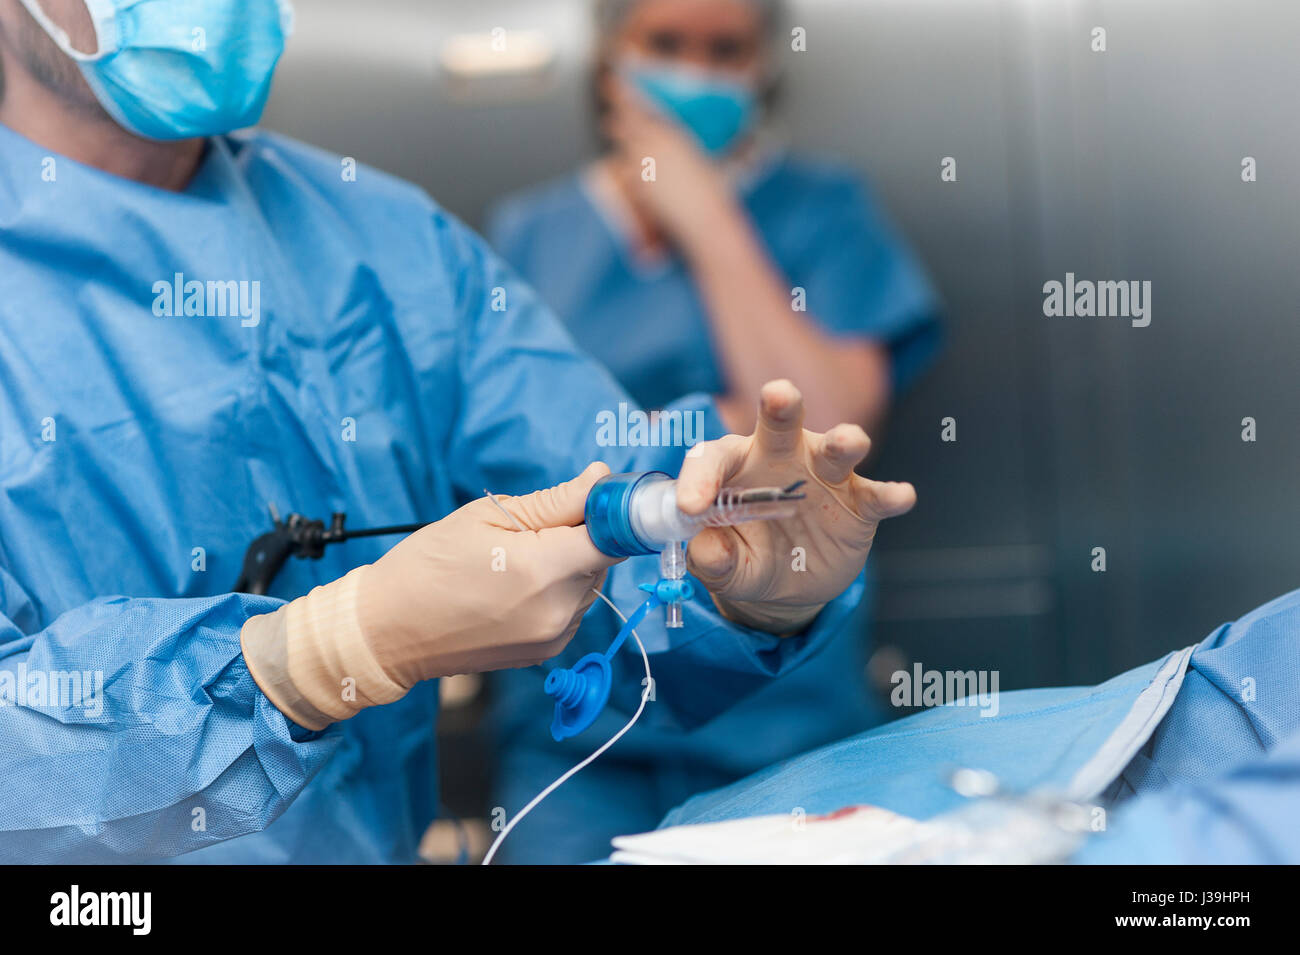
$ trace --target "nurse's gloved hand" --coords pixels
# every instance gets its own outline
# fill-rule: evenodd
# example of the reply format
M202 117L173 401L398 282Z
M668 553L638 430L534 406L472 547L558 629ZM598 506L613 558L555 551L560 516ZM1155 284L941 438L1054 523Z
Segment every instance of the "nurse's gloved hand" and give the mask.
M593 547L583 524L585 500L592 485L609 471L605 464L592 464L576 479L526 496L476 500L404 539L375 564L363 566L267 615L252 618L242 627L241 644L251 675L273 704L295 723L315 731L370 706L396 701L419 681L455 674L533 665L557 655L569 642L614 561Z
M677 484L677 505L691 515L707 510L722 487L787 486L802 479L807 496L792 518L704 530L689 542L688 569L710 592L721 613L736 622L778 634L793 634L810 622L825 604L845 590L865 564L879 522L911 510L917 497L911 484L872 481L853 473L870 449L870 440L860 427L842 423L821 434L803 430L802 396L790 381L771 381L762 388L756 433L747 437L733 435L695 446L686 456Z

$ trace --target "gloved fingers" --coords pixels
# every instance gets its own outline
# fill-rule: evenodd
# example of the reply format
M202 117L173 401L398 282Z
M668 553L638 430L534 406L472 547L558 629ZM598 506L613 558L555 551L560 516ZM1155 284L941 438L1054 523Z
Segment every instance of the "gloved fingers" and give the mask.
M908 482L880 482L858 477L854 482L853 493L855 504L859 513L865 518L879 520L899 516L911 510L917 499L915 488Z
M706 528L691 540L688 552L690 572L710 591L725 590L733 578L739 565L741 542L733 528Z
M576 632L582 620L598 598L596 593L603 588L607 571L603 570L593 577L584 577L580 583L582 590L577 601L576 608L565 634L566 643Z
M597 591L603 587L606 574L604 570L591 577L585 576L577 581L570 581L563 585L556 585L558 591L551 596L551 606L555 609L546 611L538 622L545 628L540 635L540 642L536 646L535 663L541 663L561 654L577 632L585 615L597 599Z
M754 442L762 455L775 458L789 456L799 449L803 440L803 426L804 412L802 395L792 382L782 379L766 382L760 391L759 410Z
M570 579L581 577L587 579L587 586L610 567L620 562L623 558L609 557L595 547L590 538L585 526L571 527L545 527L537 533L538 560L543 562L548 578L552 580Z
M734 435L729 435L719 439L697 444L686 454L677 482L676 503L685 514L700 514L714 504L720 490L730 478L738 472L744 463L750 443L747 439Z
M561 484L516 497L497 497L498 502L510 512L526 530L540 531L544 528L575 527L583 523L586 499L593 485L602 477L610 473L609 467L602 462L593 462L578 476ZM501 526L516 529L505 515L501 515Z
M871 447L871 441L862 428L852 424L841 424L833 427L815 439L811 453L810 467L820 481L833 487L841 484L853 476L854 468L864 460Z

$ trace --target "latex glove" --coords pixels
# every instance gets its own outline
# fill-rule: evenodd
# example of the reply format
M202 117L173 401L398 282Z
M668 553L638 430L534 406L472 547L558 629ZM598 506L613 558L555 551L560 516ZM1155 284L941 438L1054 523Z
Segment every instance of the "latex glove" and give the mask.
M525 496L477 500L405 538L376 563L360 567L339 580L318 588L272 613L249 619L241 631L241 645L253 679L277 708L297 724L315 730L351 716L365 707L394 702L419 681L454 674L533 665L559 654L576 631L614 561L594 548L583 525L585 500L592 485L609 470L605 464L592 464L575 480Z
M874 482L855 474L854 469L867 455L871 442L859 425L841 424L820 435L803 429L802 397L793 384L784 380L768 382L761 390L758 422L753 436L730 436L695 446L688 452L678 480L677 505L688 515L706 511L722 487L787 486L802 479L807 496L792 518L704 530L690 541L687 568L709 590L720 611L731 620L774 633L789 634L804 628L826 603L844 590L864 567L879 521L908 512L917 500L911 484Z

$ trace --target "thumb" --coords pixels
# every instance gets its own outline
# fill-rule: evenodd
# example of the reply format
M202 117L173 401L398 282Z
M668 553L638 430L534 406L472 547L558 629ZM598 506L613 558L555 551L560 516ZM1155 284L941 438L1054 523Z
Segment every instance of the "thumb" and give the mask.
M702 531L693 538L688 549L688 569L706 588L713 592L727 589L736 573L739 566L739 551L737 535L733 528L709 528Z
M506 499L502 502L527 530L537 531L549 527L575 527L583 523L586 499L593 485L602 477L610 473L609 466L599 462L594 462L575 478L551 488L542 489L527 495Z
M595 578L609 568L621 562L622 558L609 557L597 549L591 540L585 528L564 526L544 529L538 532L538 539L541 543L547 556L547 566L555 579L580 580L587 589L594 585Z

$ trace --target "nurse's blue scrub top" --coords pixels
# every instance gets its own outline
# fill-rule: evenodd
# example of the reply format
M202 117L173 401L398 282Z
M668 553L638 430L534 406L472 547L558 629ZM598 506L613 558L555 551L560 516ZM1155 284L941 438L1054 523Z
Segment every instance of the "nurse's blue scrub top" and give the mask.
M705 726L689 732L636 727L616 747L545 800L502 846L502 859L515 862L580 861L607 854L611 836L653 828L664 813L692 793L719 786L777 761L872 726L883 718L865 691L860 626L847 626L819 656ZM507 199L492 215L487 235L497 249L565 323L579 345L605 365L642 407L658 408L694 391L720 395L727 390L706 313L685 265L673 256L651 265L636 259L616 221L607 215L579 175ZM877 204L850 173L826 164L775 156L750 175L741 199L775 263L792 287L804 289L808 313L834 336L878 342L889 347L895 391L911 384L935 357L939 343L937 297L921 266ZM512 812L619 727L612 719L563 746L548 738L539 671L510 671L497 679L496 715L503 746L498 803Z

